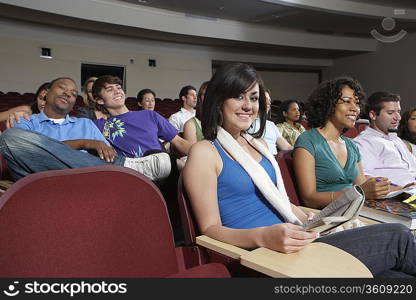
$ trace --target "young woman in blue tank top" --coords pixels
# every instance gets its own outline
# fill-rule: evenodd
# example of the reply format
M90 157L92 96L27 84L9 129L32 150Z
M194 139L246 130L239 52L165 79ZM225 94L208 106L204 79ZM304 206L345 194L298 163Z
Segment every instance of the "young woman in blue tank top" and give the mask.
M361 260L375 276L394 276L398 274L406 276L416 276L416 245L412 234L404 226L396 224L384 224L368 226L331 234L316 240L316 233L304 231L303 227L286 222L278 212L269 205L250 177L245 171L217 141L218 127L229 133L239 148L247 154L265 170L272 182L276 183L276 175L271 163L249 144L241 134L248 129L258 115L260 119L260 130L252 136L258 137L263 134L266 117L266 107L263 84L259 75L252 67L239 63L222 66L214 75L209 84L203 106L202 128L205 139L193 145L183 172L184 185L190 197L191 202L201 233L218 240L244 248L264 247L286 253L299 251L314 241L324 242L340 248ZM295 206L291 205L292 212L303 222L309 217Z

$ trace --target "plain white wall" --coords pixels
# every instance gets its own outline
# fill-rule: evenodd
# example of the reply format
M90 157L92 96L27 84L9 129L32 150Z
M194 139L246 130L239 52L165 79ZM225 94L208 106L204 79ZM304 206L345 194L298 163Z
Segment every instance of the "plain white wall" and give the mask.
M139 89L146 88L154 89L159 97L175 98L179 92L180 87L190 84L197 86L211 77L211 59L196 55L182 54L172 48L153 45L144 41L131 40L126 38L107 36L98 34L77 32L55 28L48 31L42 31L42 26L38 28L35 26L28 28L26 24L14 24L9 24L8 30L1 31L0 64L1 71L0 90L4 92L11 91L26 92L35 91L40 84L60 76L68 76L74 78L80 89L81 62L117 65L126 65L126 92L128 96L136 96ZM40 47L51 47L53 59L40 58ZM157 59L157 68L148 67L148 58ZM134 63L129 62L133 59Z
M319 77L318 73L295 72L269 71L259 71L262 78L266 87L271 90L272 96L272 100L279 100L283 101L289 99L294 99L299 100L304 102L307 98L311 92L319 83Z
M212 74L212 60L233 61L242 61L256 63L307 65L330 65L332 60L295 58L261 55L250 52L246 53L241 47L232 49L155 41L69 29L61 27L43 25L0 18L0 36L1 40L0 55L0 66L1 70L0 91L34 92L41 83L60 76L68 76L74 78L80 86L80 71L82 62L126 66L126 84L128 96L136 96L139 89L146 88L154 89L159 98L176 98L182 86L190 84L198 88L203 81L209 80ZM40 47L51 47L53 59L40 58ZM157 68L148 67L148 58L157 59ZM272 82L281 81L268 79ZM133 59L134 63L129 62Z
M416 59L415 51L416 49L416 34L408 34L401 40L394 43L379 43L377 51L374 53L359 55L347 58L334 60L334 66L324 69L322 78L326 79L343 75L348 75L354 77L359 80L368 95L376 91L388 91L400 94L402 110L406 110L416 105L415 97L416 75L415 77Z

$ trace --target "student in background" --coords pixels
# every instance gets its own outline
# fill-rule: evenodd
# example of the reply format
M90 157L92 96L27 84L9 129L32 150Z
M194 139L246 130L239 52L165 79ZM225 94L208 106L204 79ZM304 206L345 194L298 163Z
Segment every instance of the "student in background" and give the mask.
M282 102L276 125L280 132L283 138L287 140L290 145L294 145L298 136L304 132L305 128L299 123L301 115L301 110L300 112L299 104L297 100L287 100Z
M398 129L398 135L403 141L406 145L410 152L416 157L416 107L415 107L403 113Z
M290 253L299 251L314 241L326 243L342 249L357 258L367 266L374 276L411 277L416 276L416 244L412 233L402 224L380 224L352 229L336 233L320 238L313 232L306 232L300 224L309 217L289 202L278 165L263 141L257 138L263 134L266 118L266 103L263 84L259 74L250 66L238 63L223 66L217 70L210 82L203 107L202 128L206 139L197 143L192 147L183 173L184 185L190 197L191 205L201 233L218 240L245 248L264 247L281 252ZM260 128L254 137L245 133L258 114L260 118ZM267 187L261 187L264 182Z
M150 89L143 89L139 91L137 95L137 103L140 109L145 110L154 110L155 108L155 99L156 95L154 91Z
M20 117L24 117L25 119L29 119L29 115L38 113L44 109L45 105L45 98L47 93L50 86L50 82L46 82L41 85L38 89L35 94L34 99L31 105L22 105L15 107L3 112L0 112L0 121L6 121L7 128L13 127L15 122L20 122Z
M206 81L202 83L198 92L195 117L192 118L185 122L183 133L183 138L191 144L193 144L199 141L204 139L203 135L200 121L202 113L202 106L204 99L205 94L209 81Z
M22 119L14 127L7 130L0 136L0 150L6 160L13 179L17 180L27 175L41 171L107 165L111 164L128 167L141 173L153 180L160 180L168 177L171 169L170 161L167 153L159 153L137 158L128 158L117 154L90 119L72 117L67 114L73 109L78 93L76 85L73 79L66 77L53 79L47 92L44 110L37 114L32 114L28 120Z
M308 119L312 128L300 135L296 142L294 153L294 167L300 194L305 205L314 208L323 208L341 195L355 184L361 185L368 199L377 199L383 197L390 191L389 181L385 177L371 178L367 179L364 175L362 169L361 155L357 147L351 139L342 135L345 130L353 127L360 113L361 102L366 98L364 92L358 81L348 77L341 77L322 82L312 93L308 99L309 112Z
M151 110L129 111L125 104L125 94L121 86L121 80L114 76L106 75L98 78L94 83L92 91L94 97L99 105L103 105L110 114L108 119L95 120L94 122L107 140L109 141L119 155L132 158L145 156L148 151L162 150L159 138L172 143L182 153L186 155L190 147L189 143L179 136L177 130L164 118L156 112ZM174 166L176 160L171 157Z
M189 85L182 88L179 94L179 99L184 102L181 110L173 114L169 117L169 121L179 132L183 132L183 127L186 121L190 119L195 116L195 108L197 104L197 92L194 87Z
M80 118L87 118L93 120L102 119L100 118L106 119L108 116L108 112L105 108L98 106L96 101L92 95L92 87L97 77L89 77L85 82L83 86L83 101L85 105L84 107L80 107L76 112L76 116Z
M395 186L391 189L400 189L416 183L416 157L411 154L402 140L397 135L397 130L401 117L400 96L389 92L379 91L372 94L368 99L366 105L366 114L370 121L370 125L357 136L353 140L359 148L362 158L363 171L366 176L386 176Z
M289 144L285 138L283 138L276 126L272 121L266 119L266 124L264 132L261 138L266 142L270 151L273 155L277 155L278 150L292 150L293 146ZM253 133L257 132L260 126L260 119L257 117L250 127L247 133ZM270 118L271 102L271 94L269 90L266 90L265 93L267 108L267 112L268 118Z

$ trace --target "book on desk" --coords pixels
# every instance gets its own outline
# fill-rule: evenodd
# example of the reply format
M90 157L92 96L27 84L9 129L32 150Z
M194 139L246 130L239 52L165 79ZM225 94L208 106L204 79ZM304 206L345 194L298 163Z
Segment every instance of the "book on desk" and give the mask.
M408 227L409 229L414 230L416 229L416 209L413 205L409 203L403 202L403 197L395 197L397 198L384 199L378 200L366 199L362 208L359 214L364 217L385 223L400 223Z

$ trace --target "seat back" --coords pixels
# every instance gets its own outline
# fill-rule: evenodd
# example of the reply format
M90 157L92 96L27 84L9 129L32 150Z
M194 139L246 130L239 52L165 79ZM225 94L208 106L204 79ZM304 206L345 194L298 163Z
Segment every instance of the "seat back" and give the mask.
M138 102L136 97L127 97L125 100L125 104L127 108L131 111L135 111L139 110L139 107Z
M196 236L200 235L200 234L190 202L189 198L185 189L183 185L182 175L181 175L178 182L178 202L181 220L184 233L184 241L185 245L190 246L195 245L196 241Z
M307 130L311 129L310 125L309 127L309 122L307 120L303 120L299 122L301 123L300 124Z
M300 205L300 197L297 190L297 186L296 179L293 166L293 159L292 155L293 151L289 150L290 151L279 151L277 155L276 154L276 159L280 168L284 183L285 188L289 198L292 203L296 205Z
M178 262L176 256L173 235L165 203L161 194L155 185L143 175L127 168L115 166L103 166L77 169L41 172L27 176L14 184L0 199L0 245L0 277L164 277L178 271Z
M356 137L357 136L359 132L358 131L355 127L352 127L347 130L347 131L343 133L343 135L352 139Z
M368 126L369 128L369 124L367 123L356 123L355 126L356 130L357 128L358 134L362 131L366 129Z
M192 249L192 250L197 257L200 263L207 263L218 262L226 265L233 277L257 277L262 275L255 271L240 264L239 260L210 249L205 248L196 244L196 237L201 235L191 205L189 197L183 184L182 175L181 175L178 182L178 201L184 236L184 244Z
M0 152L0 180L9 180L13 179L11 177L7 163L7 162L4 158L2 154Z

